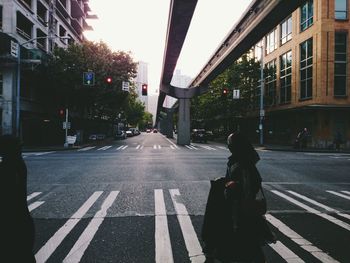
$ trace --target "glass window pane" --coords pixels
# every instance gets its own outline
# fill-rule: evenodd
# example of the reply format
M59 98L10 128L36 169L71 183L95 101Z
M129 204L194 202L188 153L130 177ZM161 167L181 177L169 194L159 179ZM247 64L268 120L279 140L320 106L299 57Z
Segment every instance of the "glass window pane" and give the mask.
M334 95L346 95L346 77L344 76L335 76L334 85Z

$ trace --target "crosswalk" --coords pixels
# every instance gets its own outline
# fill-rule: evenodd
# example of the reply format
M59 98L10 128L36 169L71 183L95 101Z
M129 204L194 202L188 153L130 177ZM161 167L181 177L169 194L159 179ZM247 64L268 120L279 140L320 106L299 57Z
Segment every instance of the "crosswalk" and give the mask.
M54 234L34 253L38 263L52 261L55 256L55 251L65 243L66 253L62 262L83 262L84 255L95 239L99 230L111 211L119 207L119 202L125 202L119 197L123 191L112 189L108 191L95 191L84 201L76 211L72 211L71 216L55 230ZM191 209L191 204L186 192L177 188L163 189L152 189L154 202L153 210L154 238L154 258L143 262L170 263L176 262L175 255L179 252L174 250L174 243L169 223L169 216L175 216L180 229L189 262L202 263L206 260L202 251L199 229L200 222L193 219L193 213ZM265 217L278 236L278 241L274 244L270 244L266 249L278 255L280 262L308 262L304 253L316 260L312 262L336 263L345 262L337 258L337 254L331 251L328 247L321 248L320 244L315 244L315 237L311 242L309 233L302 233L292 225L288 225L288 221L284 219L282 211L273 210L268 212ZM350 190L323 190L315 196L307 196L303 193L286 189L264 189L271 195L288 205L299 208L301 212L314 215L324 223L332 225L339 231L345 231L349 236L350 226L350 217L348 210L329 206L330 200L334 200L336 205L341 201L347 203L350 199ZM42 192L33 192L28 195L27 200L31 213L36 212L49 203L45 198L50 195ZM71 234L79 225L84 225L84 228L74 242L68 240ZM82 224L83 217L89 223ZM330 238L321 234L319 238ZM203 220L204 211L199 214ZM90 262L100 262L97 258ZM329 200L326 205L322 200ZM120 262L113 259L109 262ZM204 204L207 200L201 200ZM87 218L87 214L92 215Z

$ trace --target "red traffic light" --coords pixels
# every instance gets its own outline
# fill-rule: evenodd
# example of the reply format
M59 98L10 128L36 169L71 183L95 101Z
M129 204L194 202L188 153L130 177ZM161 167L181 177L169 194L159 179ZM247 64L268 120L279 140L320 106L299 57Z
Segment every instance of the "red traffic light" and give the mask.
M59 109L59 116L62 117L64 116L65 110L63 109Z
M228 89L226 88L224 88L222 92L223 96L224 95L228 94Z
M147 84L142 84L142 94L143 96L147 96L147 92L148 86Z
M106 80L106 82L110 84L111 82L112 84L112 78L111 77L107 77Z

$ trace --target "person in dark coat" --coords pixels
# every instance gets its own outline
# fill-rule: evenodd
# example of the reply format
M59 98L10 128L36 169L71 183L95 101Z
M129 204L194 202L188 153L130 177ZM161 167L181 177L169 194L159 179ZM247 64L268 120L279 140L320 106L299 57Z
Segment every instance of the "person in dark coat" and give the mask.
M9 135L2 135L0 138L0 154L1 158L0 167L0 172L2 183L2 189L3 189L1 198L2 204L2 210L6 212L6 216L2 216L3 223L2 224L1 237L3 242L1 246L4 252L0 256L1 259L5 259L9 262L20 263L29 263L36 262L33 252L34 238L35 234L34 223L27 206L27 169L21 153L21 145L20 140L13 136Z
M248 204L252 204L258 193L262 191L261 184L262 179L255 165L260 159L257 153L247 138L238 132L235 132L228 136L228 148L232 154L228 160L226 177L211 181L211 187L206 208L202 230L202 239L204 243L203 251L206 256L206 262L215 262L214 259L218 259L222 262L229 262L236 261L243 262L265 263L265 257L261 247L268 243L276 242L275 236L270 229L264 215L266 207L262 207L261 211L248 209Z

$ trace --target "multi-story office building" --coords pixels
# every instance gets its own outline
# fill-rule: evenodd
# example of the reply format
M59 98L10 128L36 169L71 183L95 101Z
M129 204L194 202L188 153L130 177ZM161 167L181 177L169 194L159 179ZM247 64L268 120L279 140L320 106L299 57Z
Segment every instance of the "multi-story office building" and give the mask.
M37 63L40 63L42 58L51 52L55 46L66 47L72 43L81 43L84 39L83 31L92 29L87 23L87 19L97 17L89 14L90 9L88 4L89 0L0 0L0 122L1 126L0 133L15 133L20 128L21 135L30 141L33 136L40 137L40 132L44 125L44 113L39 101L35 84L26 82L26 77ZM16 101L17 97L17 84L22 83L20 86L20 119L19 126L16 118L16 112L18 109ZM17 78L18 71L18 65L20 65L20 74ZM20 52L20 61L18 58L18 52Z
M308 0L305 4L287 17L263 39L264 49L263 59L265 67L270 68L269 75L265 77L265 94L264 105L265 113L264 128L266 141L291 143L300 129L307 128L311 134L310 143L315 147L328 147L332 144L336 132L341 132L345 145L350 148L350 105L349 88L350 84L349 67L350 54L349 35L350 28L349 17L349 0L336 0L332 1L320 0ZM259 52L260 47L255 47L255 52Z

